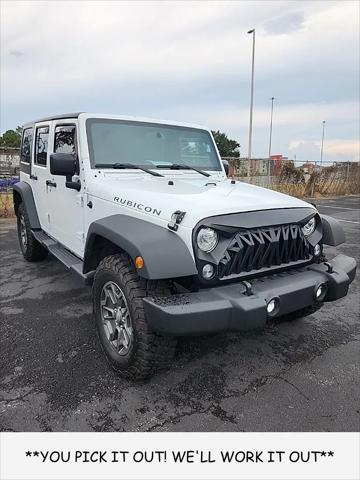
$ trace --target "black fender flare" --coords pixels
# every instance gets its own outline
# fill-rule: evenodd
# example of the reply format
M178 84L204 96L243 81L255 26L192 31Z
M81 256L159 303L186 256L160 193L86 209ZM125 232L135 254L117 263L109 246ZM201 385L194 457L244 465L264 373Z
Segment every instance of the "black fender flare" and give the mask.
M345 233L339 222L335 218L325 215L320 215L323 231L323 235L322 240L325 245L334 246L340 245L346 241Z
M20 196L22 201L26 207L26 211L28 215L31 228L35 230L37 229L41 229L41 227L38 216L35 203L31 186L27 182L21 181L16 183L13 187L13 191L18 193ZM15 213L17 213L17 205L15 201L15 195L14 198L14 205Z
M134 261L137 256L141 256L144 260L144 267L138 270L138 274L147 279L168 279L187 276L196 275L197 270L191 253L182 239L175 233L165 228L138 218L121 214L117 214L92 222L89 227L85 248L83 273L87 273L97 268L97 261L96 244L100 237L107 240L127 253Z

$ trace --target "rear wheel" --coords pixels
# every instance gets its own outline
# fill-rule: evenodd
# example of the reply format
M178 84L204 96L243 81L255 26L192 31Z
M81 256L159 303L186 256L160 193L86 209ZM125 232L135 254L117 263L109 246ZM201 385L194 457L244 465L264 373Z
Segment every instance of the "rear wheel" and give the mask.
M173 338L160 336L149 329L142 300L147 295L169 295L170 291L166 282L153 282L144 280L139 277L129 257L123 253L107 257L100 262L95 274L93 286L93 305L97 329L101 344L105 354L112 367L122 376L134 379L142 379L148 377L157 370L164 368L170 363L174 353L176 342Z
M26 209L23 203L21 203L18 208L17 215L17 221L18 237L21 250L23 255L26 260L31 261L39 261L45 259L48 253L46 249L36 240L31 230L30 222L27 214Z

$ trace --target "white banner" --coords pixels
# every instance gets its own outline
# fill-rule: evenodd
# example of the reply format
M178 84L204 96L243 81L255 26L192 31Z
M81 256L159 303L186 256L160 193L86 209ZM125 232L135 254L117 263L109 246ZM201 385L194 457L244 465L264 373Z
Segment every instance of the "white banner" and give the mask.
M82 479L161 480L184 479L188 480L263 479L359 480L359 434L353 433L86 433L1 433L1 480Z

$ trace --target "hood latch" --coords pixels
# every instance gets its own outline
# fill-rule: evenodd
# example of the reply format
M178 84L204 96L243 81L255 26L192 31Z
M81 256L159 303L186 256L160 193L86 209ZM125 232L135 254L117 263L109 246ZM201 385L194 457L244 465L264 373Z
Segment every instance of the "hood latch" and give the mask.
M187 212L180 211L178 210L173 213L171 217L171 220L168 225L168 228L173 231L177 231L178 230L178 226L182 221L186 213Z

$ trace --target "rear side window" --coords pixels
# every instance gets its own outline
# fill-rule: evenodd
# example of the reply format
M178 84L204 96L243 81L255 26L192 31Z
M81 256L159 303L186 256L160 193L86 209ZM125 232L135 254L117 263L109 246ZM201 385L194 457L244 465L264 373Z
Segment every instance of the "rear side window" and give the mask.
M56 126L55 130L54 141L54 153L67 153L76 154L76 141L75 143L76 127L73 125L62 125L60 126Z
M22 142L21 147L21 162L24 163L29 164L31 160L31 153L32 143L33 129L31 128L27 128L23 130Z
M36 130L35 148L35 152L34 163L41 166L46 166L47 162L48 141L49 133L49 126L39 127Z

